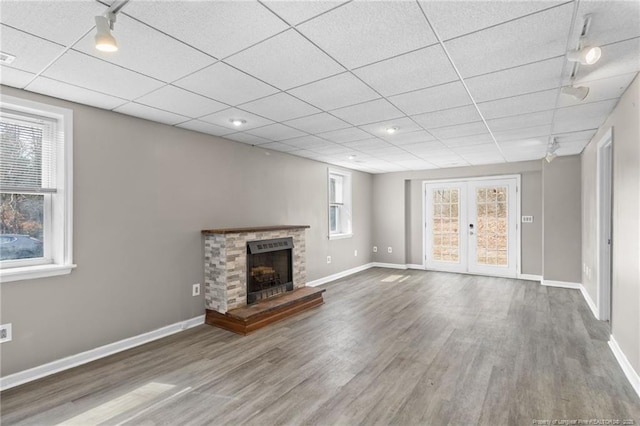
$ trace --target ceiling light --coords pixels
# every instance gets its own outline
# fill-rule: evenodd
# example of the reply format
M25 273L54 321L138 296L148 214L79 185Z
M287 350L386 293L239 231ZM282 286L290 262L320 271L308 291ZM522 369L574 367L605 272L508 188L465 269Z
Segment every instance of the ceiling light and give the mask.
M0 53L0 63L4 65L8 65L12 63L16 58L15 56L7 53L1 52Z
M393 134L397 132L399 128L397 127L389 127L385 129L386 133L391 134Z
M353 161L354 159L355 161L356 155L350 155L349 154L348 159Z
M556 138L554 137L550 142L547 149L547 152L545 156L545 160L549 163L550 163L557 157L557 153L555 152L559 149L559 144Z
M117 42L111 33L111 30L115 21L115 14L109 13L110 17L100 16L95 16L96 26L95 45L96 49L106 52L114 52L118 50Z
M239 126L243 126L241 125L246 124L246 120L240 119L231 119L230 121L234 126L238 127Z
M577 87L570 86L561 88L561 93L572 97L578 101L584 100L587 96L589 92L589 88L582 86Z
M551 163L557 156L557 154L555 153L547 153L545 157L545 160L549 163Z
M579 50L572 51L568 53L567 58L570 61L574 62L578 62L584 65L592 65L596 63L600 59L601 55L601 49L598 47L586 47Z

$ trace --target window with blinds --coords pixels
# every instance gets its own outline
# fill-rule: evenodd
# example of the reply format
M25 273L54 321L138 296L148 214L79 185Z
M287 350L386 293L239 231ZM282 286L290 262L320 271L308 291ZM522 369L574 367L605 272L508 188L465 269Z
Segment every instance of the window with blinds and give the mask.
M329 170L328 181L329 209L328 213L329 219L329 239L342 238L351 236L352 229L351 216L351 175L346 172Z
M61 266L71 264L70 226L71 210L70 178L71 144L71 111L3 95L0 107L0 270L3 280L26 279L17 277L17 270L47 264Z

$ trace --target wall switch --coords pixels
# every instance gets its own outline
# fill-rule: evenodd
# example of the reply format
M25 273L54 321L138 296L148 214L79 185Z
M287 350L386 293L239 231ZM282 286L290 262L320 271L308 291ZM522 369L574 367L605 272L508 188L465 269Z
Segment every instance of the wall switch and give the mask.
M373 252L376 253L377 251L377 246L373 246Z
M388 253L392 253L392 247L388 247Z
M521 222L524 223L533 223L533 216L522 216L522 218Z
M9 323L8 324L0 325L0 343L8 342L12 340L12 325L13 324Z
M200 294L200 283L197 283L192 285L192 296L199 296Z
M327 256L327 264L330 264L332 259L331 260L331 256Z
M354 256L356 256L357 258L358 254L358 250L356 250L358 249L354 250Z

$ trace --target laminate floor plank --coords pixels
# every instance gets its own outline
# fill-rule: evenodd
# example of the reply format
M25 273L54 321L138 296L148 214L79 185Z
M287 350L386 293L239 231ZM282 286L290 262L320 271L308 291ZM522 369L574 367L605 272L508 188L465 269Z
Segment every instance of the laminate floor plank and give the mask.
M373 268L324 285L324 305L273 324L244 337L206 324L0 393L1 424L5 425L97 424L104 425L306 425L531 424L534 419L640 419L640 401L608 348L609 324L595 320L579 291L541 286L538 282L424 271Z

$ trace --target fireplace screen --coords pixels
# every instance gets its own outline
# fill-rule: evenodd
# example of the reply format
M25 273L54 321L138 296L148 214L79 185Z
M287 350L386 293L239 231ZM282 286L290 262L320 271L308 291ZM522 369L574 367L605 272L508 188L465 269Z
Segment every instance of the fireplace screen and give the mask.
M281 238L269 240L247 242L247 305L293 290L292 267L292 256L293 242L292 238Z

